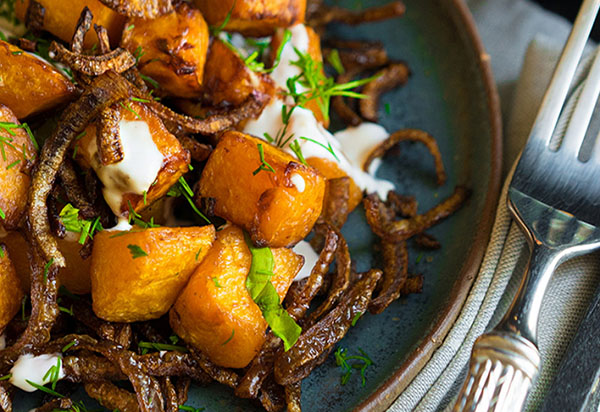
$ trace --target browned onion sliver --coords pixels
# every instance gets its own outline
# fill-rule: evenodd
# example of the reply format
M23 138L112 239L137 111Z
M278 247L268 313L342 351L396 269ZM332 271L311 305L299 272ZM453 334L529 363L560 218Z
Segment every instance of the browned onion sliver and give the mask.
M50 52L53 53L53 59L54 59L69 66L73 70L91 76L99 76L104 73L111 70L120 73L124 72L133 67L136 63L135 57L128 51L122 48L118 48L105 54L96 56L80 54L73 52L57 42L53 41L50 47Z
M401 295L402 289L407 278L408 260L408 251L405 241L395 242L388 242L383 240L381 244L384 266L380 293L369 304L369 311L374 314L379 314L388 307L390 303L397 299Z
M99 117L99 125L96 142L99 152L101 164L105 166L122 161L124 156L120 137L119 126L119 122L121 118L121 111L113 106L111 107L107 107L102 110Z
M135 394L120 388L108 381L96 381L94 382L86 383L84 386L86 393L92 398L97 400L101 405L110 410L129 411L139 411L137 400Z
M374 122L378 121L377 111L379 102L380 95L387 91L391 90L398 86L405 84L410 74L410 71L407 65L403 63L392 63L376 73L378 77L365 85L362 92L367 97L359 101L359 106L362 117L370 121Z
M138 17L146 19L153 19L162 15L172 12L173 9L171 0L99 0L105 5L120 14L130 17Z
M80 14L71 42L71 49L73 53L77 54L81 54L83 50L84 39L86 34L90 29L93 17L92 13L86 5Z

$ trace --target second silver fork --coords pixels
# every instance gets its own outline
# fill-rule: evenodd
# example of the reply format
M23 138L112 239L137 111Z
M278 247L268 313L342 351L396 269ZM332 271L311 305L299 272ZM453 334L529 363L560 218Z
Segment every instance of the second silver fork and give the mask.
M453 411L520 411L540 367L540 354L537 348L537 325L543 297L552 274L559 264L568 259L600 248L600 139L590 133L595 142L586 142L587 149L582 149L600 90L600 51L596 55L583 86L560 147L556 148L551 142L578 64L600 5L600 0L585 0L541 106L533 128L510 185L508 195L511 214L527 237L531 252L531 257L518 293L505 317L492 331L479 337L474 345L468 374Z

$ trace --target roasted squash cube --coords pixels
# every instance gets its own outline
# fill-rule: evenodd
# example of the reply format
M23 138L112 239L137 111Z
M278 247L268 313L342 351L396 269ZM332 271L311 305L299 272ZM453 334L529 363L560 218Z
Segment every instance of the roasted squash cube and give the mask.
M93 309L97 316L108 321L125 322L141 321L160 317L169 310L192 273L208 252L215 238L214 226L199 227L171 228L167 227L153 228L138 231L134 230L127 232L103 231L95 235L92 255L91 274Z
M91 291L90 268L91 258L84 259L81 257L80 252L83 246L78 243L76 239L69 240L65 239L58 239L58 248L65 258L66 262L66 266L59 269L58 276L59 282L73 294L87 294ZM1 240L5 243L9 252L18 277L23 290L29 292L30 288L30 265L28 253L29 245L21 233L16 231L8 232L6 237Z
M86 5L94 16L92 23L102 26L107 30L112 47L118 45L121 35L125 18L103 4L98 0L72 0L68 1L60 0L36 0L44 9L43 25L42 29L52 34L66 42L70 42L72 38L81 13ZM26 23L27 12L32 0L15 0L15 10L17 18ZM98 38L94 30L89 30L85 37L84 48L91 48L98 43Z
M223 29L227 31L236 31L245 35L258 37L272 35L276 27L286 27L299 22L305 22L306 0L271 0L267 1L243 0L224 0L220 1L208 0L194 0L194 4L199 8L210 25L216 27L221 26L228 16L231 16Z
M246 244L242 230L234 226L229 226L217 233L217 238L210 251L195 271L170 312L170 322L173 329L179 336L208 355L213 362L224 367L243 368L255 357L265 340L266 323L259 308L252 299L246 288L245 284L252 260L252 256ZM273 276L271 281L282 301L296 274L303 265L304 259L288 248L272 249L274 260Z
M0 40L0 103L9 107L19 119L48 110L54 107L67 102L74 97L75 87L66 77L51 65L43 60L28 53L15 46Z
M142 73L157 81L165 93L174 96L192 98L200 96L204 69L209 40L208 27L201 13L184 2L179 2L173 12L151 20L146 20L139 18L133 18L129 20L121 42L122 46L138 57L139 61L138 66Z
M21 301L23 297L23 292L20 286L20 282L10 258L8 250L4 245L0 245L1 254L0 255L0 330L1 332L19 310L21 306Z
M30 171L36 152L35 146L27 133L20 125L12 111L0 103L0 121L8 125L6 128L0 128L0 209L4 215L0 221L0 225L7 229L17 228L25 210L30 182Z
M102 165L98 156L97 135L97 124L93 123L87 127L83 136L74 142L74 149L79 163L84 167L92 167L104 185L103 193L108 204L117 216L127 216L130 205L137 212L164 195L188 169L190 154L165 127L161 120L142 103L136 102L114 106L120 113L120 138L124 156L122 161L109 165Z
M238 132L229 131L223 134L218 144L208 160L200 179L199 190L201 197L215 198L214 213L246 229L250 234L254 243L259 246L283 247L293 245L302 239L309 233L321 212L325 186L325 182L317 170L296 162L293 157L264 141ZM260 148L264 153L264 162L261 162Z

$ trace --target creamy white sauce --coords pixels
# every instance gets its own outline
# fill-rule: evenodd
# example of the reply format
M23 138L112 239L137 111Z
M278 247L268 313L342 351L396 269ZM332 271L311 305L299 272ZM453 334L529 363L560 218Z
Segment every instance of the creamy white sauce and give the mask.
M363 122L358 126L345 129L333 134L340 144L344 153L349 161L354 167L362 169L365 162L370 152L378 145L387 139L389 135L385 128L378 124L367 122ZM371 163L369 169L369 173L373 176L382 161L378 158Z
M304 192L306 185L304 178L300 175L296 173L294 173L290 176L290 180L292 183L300 193Z
M104 186L103 191L104 197L115 215L120 216L122 199L123 195L127 193L134 193L140 195L147 191L155 180L163 164L164 157L152 139L148 124L143 121L132 121L120 120L119 125L120 137L123 154L123 158L120 162L105 166L101 165L97 155L98 150L95 139L91 141L88 149L93 167Z
M132 229L133 227L129 222L128 218L120 217L119 216L118 222L114 227L106 229L104 230L111 231L128 231Z
M304 257L304 264L294 279L295 281L303 279L310 276L312 269L316 264L318 260L319 255L315 252L309 243L305 241L301 241L292 248L293 252Z
M296 76L301 73L301 68L291 64L292 61L296 61L299 59L294 49L294 48L303 53L307 53L309 46L309 39L305 24L297 24L289 28L291 35L290 41L283 47L279 65L274 69L270 75L277 85L285 89L288 89L286 83L288 78ZM300 91L306 90L301 85L297 84L297 90Z
M370 174L362 170L361 156L355 152L354 145L360 145L360 150L365 156L388 135L383 127L373 124L369 124L346 131L339 132L344 139L344 145L340 144L336 137L324 128L318 121L310 110L298 106L293 112L288 122L287 137L294 133L294 139L290 140L282 149L293 156L296 154L290 149L289 144L295 141L299 143L304 158L319 157L335 162L342 170L346 172L361 189L370 193L375 192L383 199L387 199L387 193L395 188L392 182L374 177L378 163L370 167ZM273 99L257 119L249 120L244 127L243 132L264 139L265 132L274 138L284 126L281 116L281 110L283 103L280 99ZM350 156L346 155L345 150L350 150ZM305 137L314 141L301 139ZM327 149L331 146L331 150Z
M35 392L37 389L25 381L27 380L43 386L51 381L48 376L46 380L43 379L49 369L57 365L57 360L63 358L58 354L45 354L37 356L30 354L26 354L20 356L13 366L10 372L12 375L9 381L13 385L27 392ZM61 360L61 364L58 376L60 381L65 376Z

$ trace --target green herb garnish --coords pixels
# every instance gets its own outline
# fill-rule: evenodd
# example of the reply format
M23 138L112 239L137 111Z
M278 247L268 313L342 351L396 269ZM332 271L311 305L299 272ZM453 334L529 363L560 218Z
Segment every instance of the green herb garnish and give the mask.
M259 143L257 146L258 151L261 164L257 169L253 171L253 176L257 175L260 171L268 171L274 173L275 173L275 171L272 166L268 163L266 161L264 156L264 152L263 145Z
M152 349L160 351L172 351L187 352L187 348L180 346L169 344L165 344L150 342L146 342L142 341L138 343L138 347L144 349Z
M230 9L225 17L223 21L219 26L215 27L210 27L210 31L213 36L217 37L220 33L225 27L231 18L233 10L234 10L236 3L237 0L234 0Z
M52 266L54 259L55 258L51 258L44 266L43 273L43 281L44 283L47 281L47 277L51 266Z
M307 166L309 166L304 157L299 143L297 139L295 139L289 146L296 156L301 163Z
M0 376L0 381L8 380L12 378L12 373L8 373L10 374L5 375L1 377Z
M235 333L235 329L232 329L232 332L230 336L226 341L221 344L221 346L223 346L230 342L233 338Z
M346 384L350 378L353 369L360 369L360 373L362 381L362 386L364 387L366 383L366 379L365 372L368 366L373 365L373 361L369 357L362 349L358 349L362 355L347 356L347 349L339 347L334 354L335 356L336 364L341 367L343 373L341 380L342 385ZM347 363L353 360L358 362Z
M252 260L249 273L246 279L246 287L251 297L260 309L272 332L284 341L284 351L289 350L296 342L301 333L302 329L282 306L276 290L271 281L273 275L274 261L273 255L270 248L256 248L246 233L245 238L248 247L252 255Z
M100 216L96 217L93 221L79 217L79 209L76 208L69 203L64 206L59 215L61 221L67 231L75 233L80 233L80 237L78 243L83 245L88 237L93 238L94 232L103 230L102 226L100 223Z
M35 388L51 395L57 397L62 398L66 397L65 396L50 389L31 381L26 379L25 381L30 385Z
M216 288L221 288L224 286L220 285L220 284L217 277L213 277L211 278Z
M130 244L126 247L129 249L133 259L144 257L148 256L148 253L143 250L139 245L131 244Z
M56 386L57 383L60 378L60 375L62 360L60 357L57 357L57 364L52 366L46 373L42 379L43 383L47 381L51 383L51 387L53 391L55 390Z
M338 162L340 161L333 149L330 142L328 140L327 145L327 146L322 143L310 138L305 137L301 136L300 139L316 144L320 146L332 154L332 155Z
M180 405L177 407L181 410L188 412L201 412L205 410L205 407L195 408L191 406L184 405Z
M341 60L339 52L337 49L333 49L327 56L327 60L336 71L339 74L344 74L345 70Z

